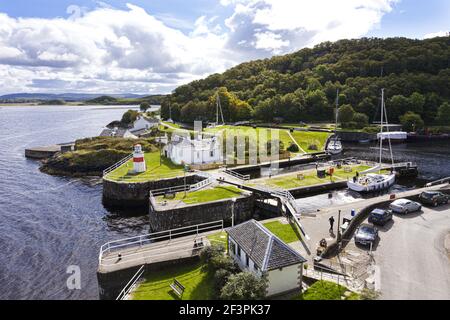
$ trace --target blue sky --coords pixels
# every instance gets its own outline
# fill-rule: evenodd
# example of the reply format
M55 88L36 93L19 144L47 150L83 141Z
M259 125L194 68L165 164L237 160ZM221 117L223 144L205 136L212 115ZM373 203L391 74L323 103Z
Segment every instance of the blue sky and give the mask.
M0 94L14 92L57 92L164 93L169 92L179 85L215 72L219 72L244 61L292 52L325 41L372 36L380 37L403 36L419 39L444 34L450 30L450 1L444 0L259 0L103 0L16 0L0 2Z

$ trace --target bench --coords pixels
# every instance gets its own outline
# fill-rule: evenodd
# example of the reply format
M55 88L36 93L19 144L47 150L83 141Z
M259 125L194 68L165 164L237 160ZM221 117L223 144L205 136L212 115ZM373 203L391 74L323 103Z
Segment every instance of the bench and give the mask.
M175 292L177 296L181 299L185 290L185 288L178 280L174 279L173 283L170 286L171 289Z

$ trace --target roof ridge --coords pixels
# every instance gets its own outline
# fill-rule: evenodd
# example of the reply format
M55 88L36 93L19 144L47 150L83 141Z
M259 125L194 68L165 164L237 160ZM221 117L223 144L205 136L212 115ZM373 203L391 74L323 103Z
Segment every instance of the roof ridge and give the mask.
M269 238L265 254L264 255L264 259L262 265L262 271L266 271L267 270L270 254L273 243L273 236L269 235Z

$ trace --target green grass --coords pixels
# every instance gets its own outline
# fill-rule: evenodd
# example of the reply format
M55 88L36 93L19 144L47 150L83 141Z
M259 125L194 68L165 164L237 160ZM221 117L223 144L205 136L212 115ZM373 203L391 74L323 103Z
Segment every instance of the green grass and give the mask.
M211 245L221 245L225 248L226 252L228 248L227 233L225 232L220 232L206 237L208 238L208 239L211 243Z
M279 221L272 221L274 222L269 222L264 224L264 226L283 241L286 243L292 243L300 240L294 228L291 224L283 224Z
M213 276L201 262L192 262L194 263L178 264L170 267L166 267L162 270L150 272L150 275L146 276L145 281L133 292L132 299L135 300L177 300L179 299L173 292L170 286L175 277L185 288L182 300L205 300L212 299L213 285Z
M357 293L351 292L348 296L344 296L345 292L350 291L345 287L332 282L326 281L317 281L303 293L293 298L293 300L342 300L341 297L345 297L345 300L359 300L359 296Z
M294 138L304 151L308 153L312 153L324 150L326 141L330 135L329 133L325 132L313 132L299 131L295 131L291 133ZM311 150L308 148L312 145L316 145L319 150Z
M218 187L191 192L187 192L185 197L185 192L180 192L176 194L175 198L172 200L177 200L182 201L187 204L193 204L202 203L232 198L241 196L242 192L237 188L233 186L218 186ZM164 200L163 196L157 198L159 201Z
M107 178L116 181L136 182L140 182L151 181L161 179L170 178L183 175L183 166L173 164L170 160L164 157L162 159L162 163L160 166L160 156L159 152L154 152L152 153L145 153L145 159L146 163L147 171L143 173L137 174L132 173L133 168L133 164L131 160L125 164L114 171L107 175Z
M284 176L276 178L265 179L260 183L267 185L287 189L291 189L319 184L330 183L330 176L322 179L318 178L315 170L307 171L301 173L305 176L303 180L297 179L297 174L289 175ZM370 168L371 167L365 166L357 166L352 168L352 172L345 172L344 168L335 170L333 177L333 182L344 181L350 179L355 175L356 171L361 172Z

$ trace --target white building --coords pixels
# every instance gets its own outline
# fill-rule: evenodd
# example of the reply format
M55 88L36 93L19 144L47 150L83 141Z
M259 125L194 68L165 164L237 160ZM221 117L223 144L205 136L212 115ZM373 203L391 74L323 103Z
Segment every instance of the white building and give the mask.
M135 134L135 132L145 131L155 127L158 127L159 123L159 119L149 119L142 116L138 116L136 120L134 121L130 130L131 133Z
M226 230L228 234L229 255L233 258L242 270L250 272L259 277L265 277L267 280L267 287L266 296L272 296L277 295L297 290L301 290L302 286L303 265L307 260L277 237L261 224L255 220L251 220Z
M201 137L194 139L177 135L173 135L171 140L164 148L164 154L168 159L169 157L174 164L187 164L192 165L218 163L223 162L223 156L220 141L217 137L207 138L203 138Z
M114 137L130 139L137 139L138 137L131 133L130 130L116 127L111 129L110 128L106 128L101 132L100 137Z

